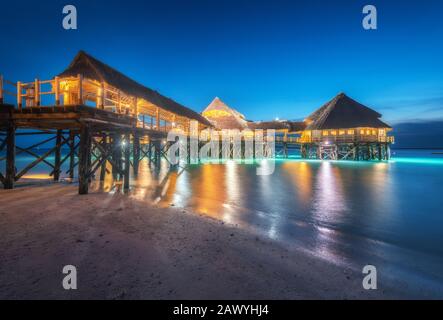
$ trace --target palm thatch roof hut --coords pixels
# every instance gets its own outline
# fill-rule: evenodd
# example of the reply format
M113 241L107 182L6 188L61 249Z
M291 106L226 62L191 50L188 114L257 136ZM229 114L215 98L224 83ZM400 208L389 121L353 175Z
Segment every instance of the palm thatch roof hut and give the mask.
M185 118L189 120L196 120L206 126L212 126L207 120L198 113L151 89L133 80L120 72L83 51L80 51L75 57L66 70L65 70L57 76L61 78L74 77L80 75L86 79L105 84L110 87L121 92L127 96L139 98L139 109L155 116L154 108L160 108L165 117L172 121L172 114L176 116Z
M383 116L381 114L363 105L349 97L344 93L340 93L330 101L314 112L304 120L307 124L306 130L314 130L333 129L366 127L375 128L392 128L388 125L379 119Z
M235 110L231 108L220 99L217 96L206 108L202 113L203 115L215 128L220 130L225 129L236 129L241 130L246 129L248 125L244 115Z
M300 144L301 143L302 157L312 157L324 159L345 159L350 157L353 159L372 159L377 158L380 160L389 158L389 149L388 144L393 143L393 138L386 134L393 129L390 126L381 120L381 114L365 106L349 97L345 93L340 93L305 119L306 128L301 132Z

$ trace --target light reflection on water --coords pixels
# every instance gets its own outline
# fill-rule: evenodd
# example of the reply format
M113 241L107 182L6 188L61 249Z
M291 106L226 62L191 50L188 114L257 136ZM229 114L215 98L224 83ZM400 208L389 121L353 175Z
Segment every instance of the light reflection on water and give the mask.
M295 160L276 160L276 170L271 176L256 176L256 164L246 164L233 161L188 166L186 170L180 169L167 175L161 175L167 182L157 181L160 187L155 193L154 199L160 197L159 205L185 207L204 215L247 228L252 228L264 236L291 244L301 246L312 253L330 261L343 264L367 263L394 264L438 276L438 271L443 265L443 232L442 200L441 195L443 180L443 160L436 159L424 166L422 158L417 163L400 161L377 163L303 161ZM143 187L135 181L132 192L135 198L143 188L143 197L149 197L148 187L143 181ZM149 182L156 181L150 174Z
M349 264L367 263L397 265L426 273L441 279L439 272L443 265L443 196L443 160L441 156L430 157L429 153L407 153L407 159L399 151L395 160L381 163L317 161L304 161L300 159L277 160L275 171L271 176L256 176L257 164L232 161L195 165L169 170L165 162L158 171L143 161L140 166L138 179L132 180L130 197L165 207L174 206L188 208L192 211L242 227L253 229L262 235L280 241L300 246L314 254L333 262ZM103 191L116 192L112 187L112 179L109 174L102 186Z

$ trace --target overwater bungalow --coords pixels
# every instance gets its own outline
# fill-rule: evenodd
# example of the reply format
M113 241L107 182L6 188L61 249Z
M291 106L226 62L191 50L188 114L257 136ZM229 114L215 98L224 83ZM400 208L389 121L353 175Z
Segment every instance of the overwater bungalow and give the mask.
M341 93L328 102L305 119L306 128L300 132L301 136L299 140L302 158L307 158L341 160L369 160L373 159L386 160L390 157L389 145L395 140L387 133L393 129L389 125L380 120L382 115L352 99L343 93Z
M218 130L227 129L234 129L243 130L248 127L248 122L243 114L231 108L220 99L217 96L206 108L201 114Z
M287 157L287 150L288 144L300 146L301 156L307 159L352 160L387 160L390 156L389 146L395 139L387 134L393 129L381 120L382 115L352 99L341 93L314 112L303 121L292 121L282 120L253 122L247 121L244 115L228 106L217 97L202 113L213 125L218 130L227 129L276 130L276 142L283 145L283 152Z

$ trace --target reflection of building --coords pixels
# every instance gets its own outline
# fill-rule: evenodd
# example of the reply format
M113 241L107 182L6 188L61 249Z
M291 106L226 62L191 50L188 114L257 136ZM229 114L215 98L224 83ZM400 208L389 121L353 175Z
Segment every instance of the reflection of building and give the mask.
M341 93L309 116L303 122L285 121L252 122L246 120L242 114L229 107L217 98L206 108L203 114L217 129L250 129L275 130L277 134L276 141L284 143L284 149L289 144L300 144L302 158L366 160L375 159L384 160L389 159L389 146L393 141L393 137L386 135L392 130L390 126L380 120L382 115ZM300 137L293 137L294 133Z

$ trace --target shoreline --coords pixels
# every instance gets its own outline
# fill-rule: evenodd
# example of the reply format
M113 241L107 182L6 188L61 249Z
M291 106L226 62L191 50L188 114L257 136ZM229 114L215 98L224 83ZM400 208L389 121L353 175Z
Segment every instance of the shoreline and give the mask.
M41 186L25 187L0 192L0 249L2 253L2 261L0 265L0 298L5 299L247 299L367 299L426 298L433 297L433 293L422 289L412 292L406 283L384 279L378 290L366 291L362 286L363 276L360 271L335 265L317 257L310 255L301 248L287 246L253 232L178 207L160 208L118 193L94 193L84 196L77 195L76 185L59 183ZM62 267L69 264L76 266L78 273L78 290L65 291L62 287Z

